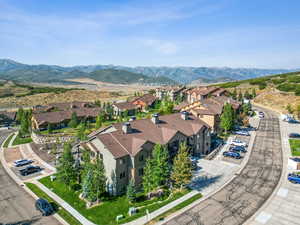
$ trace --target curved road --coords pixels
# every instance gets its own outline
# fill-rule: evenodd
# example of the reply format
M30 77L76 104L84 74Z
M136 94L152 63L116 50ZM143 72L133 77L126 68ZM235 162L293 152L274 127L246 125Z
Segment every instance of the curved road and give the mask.
M243 170L231 182L218 192L212 196L180 215L166 222L167 225L238 225L242 224L255 213L270 196L280 180L282 169L282 164L281 137L278 117L270 111L265 110L265 118L261 119L251 154L248 162Z
M40 212L36 210L34 205L35 201L28 193L19 186L14 181L6 172L1 163L0 164L0 225L47 225L59 225L60 223L52 216L46 217L42 217ZM0 146L2 143L11 132L11 131L0 130Z

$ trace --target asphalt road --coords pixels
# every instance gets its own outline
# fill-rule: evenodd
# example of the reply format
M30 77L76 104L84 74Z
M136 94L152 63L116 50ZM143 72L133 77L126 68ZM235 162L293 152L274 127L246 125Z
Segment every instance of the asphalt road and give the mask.
M168 225L238 225L242 224L256 212L269 197L272 193L280 179L282 167L281 140L279 122L278 118L271 112L264 110L266 117L261 120L257 133L253 148L248 162L243 170L231 182L218 192L212 196L180 215L165 223Z
M0 225L36 225L57 225L61 224L52 216L48 217L42 217L40 212L36 210L34 205L35 201L32 197L14 182L6 172L0 162ZM8 131L0 130L0 146L2 143L8 135Z

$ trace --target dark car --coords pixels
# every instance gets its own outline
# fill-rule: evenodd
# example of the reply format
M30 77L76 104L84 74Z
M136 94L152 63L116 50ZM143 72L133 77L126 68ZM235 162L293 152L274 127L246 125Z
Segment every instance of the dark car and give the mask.
M19 171L22 176L26 176L31 174L37 172L41 171L41 167L37 166L35 166L29 165L31 166L27 166L26 168L19 170Z
M300 175L298 174L291 173L289 174L288 175L288 179L290 182L300 184Z
M289 138L300 138L300 134L298 133L290 133L289 136Z
M232 146L231 148L230 146L230 151L237 152L244 152L244 153L248 151L244 148L246 147L240 146Z
M19 167L27 165L32 163L34 161L26 159L20 159L22 160L18 160L14 161L14 165L17 167Z
M47 216L51 215L54 211L53 207L52 206L47 200L41 198L37 200L35 204L36 209L40 211L41 212L43 216Z
M225 157L229 157L237 159L240 159L241 157L241 156L238 152L226 151L223 153L224 158Z

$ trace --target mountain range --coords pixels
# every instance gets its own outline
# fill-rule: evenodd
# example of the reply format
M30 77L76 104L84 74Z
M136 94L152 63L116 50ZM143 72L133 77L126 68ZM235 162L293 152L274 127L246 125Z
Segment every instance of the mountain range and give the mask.
M79 78L90 78L99 81L123 84L132 84L136 83L152 85L157 84L163 85L165 84L172 85L177 83L184 84L188 84L211 83L228 81L249 79L267 75L277 74L291 72L299 70L300 69L268 69L246 68L212 67L156 67L146 66L132 67L109 65L99 65L77 66L65 67L53 65L30 65L24 64L8 59L0 59L0 79L13 80L27 82L42 82L40 83L51 82L64 83L66 79Z

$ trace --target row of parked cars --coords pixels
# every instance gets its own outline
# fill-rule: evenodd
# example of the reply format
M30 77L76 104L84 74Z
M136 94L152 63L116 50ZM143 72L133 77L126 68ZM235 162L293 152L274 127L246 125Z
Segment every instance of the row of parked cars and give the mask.
M26 166L26 167L19 170L20 175L25 176L38 172L39 172L43 169L41 167L33 165L30 165L35 161L28 159L22 159L14 161L14 166L17 167L22 167Z
M226 157L228 157L238 159L242 158L241 153L243 153L247 152L246 146L247 148L247 143L236 139L231 142L231 147L230 145L229 151L227 151L223 152L223 156Z

